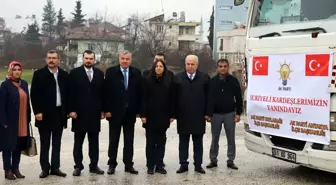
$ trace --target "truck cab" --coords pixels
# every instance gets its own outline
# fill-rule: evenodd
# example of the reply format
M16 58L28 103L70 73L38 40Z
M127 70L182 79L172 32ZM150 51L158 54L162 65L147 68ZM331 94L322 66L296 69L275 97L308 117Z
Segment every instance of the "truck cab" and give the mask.
M247 69L251 64L251 57L258 56L276 55L298 53L296 54L313 53L330 53L333 55L336 51L336 0L251 0L249 8L245 51ZM283 137L250 130L251 123L245 120L244 126L245 130L245 145L248 150L311 168L332 172L336 173L336 86L335 81L336 71L333 70L328 76L330 80L327 88L330 95L330 110L329 112L330 144L322 144L310 141L300 140L288 137ZM247 93L249 89L249 78L247 78L247 90L244 94L244 100L248 102ZM336 59L335 57L332 66L336 70ZM235 0L238 7L241 3L241 0ZM322 89L316 89L317 92Z

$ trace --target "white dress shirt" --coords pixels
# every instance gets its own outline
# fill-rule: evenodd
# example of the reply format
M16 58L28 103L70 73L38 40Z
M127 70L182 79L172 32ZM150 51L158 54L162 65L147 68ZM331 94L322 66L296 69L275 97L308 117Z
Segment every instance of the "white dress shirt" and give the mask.
M49 68L49 70L53 75L56 82L56 107L60 107L62 105L61 100L61 94L58 82L58 67L57 70L54 74Z
M190 75L192 75L191 78L191 80L193 80L196 74L196 72L192 73L193 74L188 73L187 71L187 75L189 79L190 77Z
M84 67L84 69L85 69L87 76L90 70L91 74L91 81L93 78L94 71L93 68L87 69L89 68ZM88 78L89 78L89 77L88 76Z

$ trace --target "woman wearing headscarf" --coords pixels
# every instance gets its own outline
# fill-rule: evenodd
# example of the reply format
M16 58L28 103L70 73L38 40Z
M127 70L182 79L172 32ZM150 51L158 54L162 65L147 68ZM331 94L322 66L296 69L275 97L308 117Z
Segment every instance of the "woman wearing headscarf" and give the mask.
M157 60L153 65L152 69L149 75L145 76L143 80L143 94L142 107L140 116L143 123L143 126L146 130L146 154L147 162L148 174L154 174L154 169L156 173L166 174L167 172L163 166L163 161L165 149L166 139L166 132L170 125L173 120L174 115L173 102L173 75L167 72L166 64L162 60Z
M29 95L28 90L28 86L27 82L21 79L22 71L22 67L21 63L15 61L9 64L7 79L1 84L0 89L0 152L2 149L3 165L5 173L5 178L10 180L14 180L18 178L26 178L19 172L19 165L22 151L30 147L29 138L30 136L29 125L31 118Z

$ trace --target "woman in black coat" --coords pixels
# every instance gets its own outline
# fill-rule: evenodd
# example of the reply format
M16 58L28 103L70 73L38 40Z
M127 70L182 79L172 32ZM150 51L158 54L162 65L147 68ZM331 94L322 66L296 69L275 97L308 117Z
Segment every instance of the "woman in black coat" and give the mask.
M22 65L18 62L12 62L9 66L8 75L6 80L1 84L0 91L0 150L2 151L3 163L5 174L5 178L10 180L14 180L17 178L26 178L19 172L19 165L22 151L30 147L29 141L30 133L29 129L29 125L31 118L30 106L29 99L28 86L27 82L21 79L22 69Z
M150 75L144 76L143 79L143 97L141 113L141 119L143 123L143 126L146 130L146 154L147 162L148 174L154 174L154 168L157 173L166 174L167 172L163 167L163 161L165 149L166 139L166 132L170 125L173 120L172 118L174 117L173 102L173 75L167 73L167 69L165 64L163 61L157 60L153 65Z

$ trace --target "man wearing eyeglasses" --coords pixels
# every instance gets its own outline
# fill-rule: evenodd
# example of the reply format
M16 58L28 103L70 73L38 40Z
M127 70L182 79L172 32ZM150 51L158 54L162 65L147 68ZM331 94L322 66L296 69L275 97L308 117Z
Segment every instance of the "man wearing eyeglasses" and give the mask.
M211 121L211 126L212 140L210 152L210 163L205 167L210 168L217 167L217 159L219 148L219 141L221 130L223 124L226 133L228 149L227 150L227 167L233 169L237 170L238 168L234 163L236 153L235 136L235 131L236 123L240 121L240 116L242 112L242 97L240 84L237 78L229 74L229 64L228 60L224 59L220 59L217 63L217 70L218 74L210 80L209 87L209 93L207 109L207 117L208 121Z
M52 175L63 177L67 175L60 170L60 157L61 141L63 129L67 127L67 109L66 111L68 73L57 66L60 64L59 54L55 50L47 51L46 61L47 65L45 67L34 72L31 87L31 102L35 117L35 125L38 129L40 137L40 164L43 172L40 174L40 178L45 178ZM49 161L49 155L50 145L52 145L51 164Z

